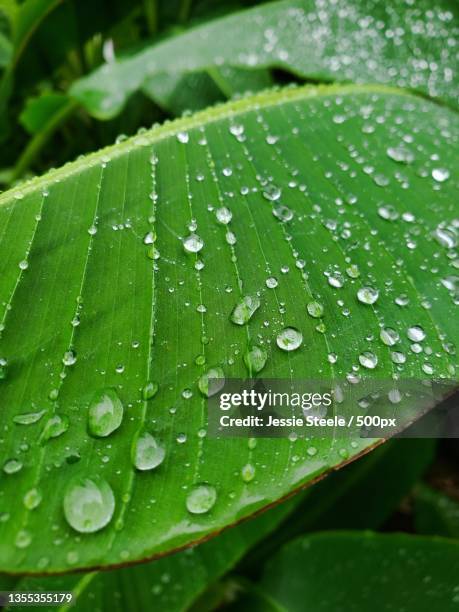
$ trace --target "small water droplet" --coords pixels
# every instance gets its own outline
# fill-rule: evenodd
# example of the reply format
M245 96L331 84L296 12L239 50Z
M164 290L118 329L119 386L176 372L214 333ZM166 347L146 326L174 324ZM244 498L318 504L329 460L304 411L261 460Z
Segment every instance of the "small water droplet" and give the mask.
M192 253L196 253L202 250L203 246L204 246L204 242L201 237L194 233L190 234L190 235L183 239L183 245L186 252Z
M225 376L222 367L214 367L211 368L199 378L198 387L203 396L207 397L211 397L217 393L224 387L225 383Z
M254 478L256 473L255 467L251 464L249 463L245 465L244 465L241 470L241 476L243 481L247 483L251 482Z
M62 361L65 366L71 366L75 364L77 360L76 354L73 350L65 351Z
M267 353L264 349L256 345L252 345L247 348L243 358L246 366L249 372L249 375L260 372L264 367L266 363L267 359Z
M159 387L158 383L157 383L153 381L150 381L143 387L142 392L142 399L146 400L146 401L151 399L157 394Z
M450 177L450 173L447 169L443 168L436 168L432 170L432 177L436 182L440 182L440 183L444 182Z
M264 198L270 201L276 201L280 198L282 193L282 189L279 187L275 185L270 183L264 187L262 193Z
M189 136L188 132L186 132L180 131L182 132L178 132L176 136L178 141L183 144L185 144L189 142Z
M324 312L324 308L322 304L316 301L313 301L307 304L307 308L308 314L312 317L316 318L320 318L323 316Z
M379 291L370 286L366 286L359 289L357 293L357 297L360 302L364 304L370 305L375 303L379 296Z
M32 412L19 414L13 417L13 422L17 424L24 425L28 425L33 424L39 421L45 413L47 411L43 410L42 411Z
M368 369L373 369L377 366L378 360L377 356L373 353L369 351L365 351L359 355L359 361L362 366Z
M386 327L387 328L382 328L380 334L380 338L385 345L389 346L393 346L398 342L400 338L398 332L392 328Z
M407 329L407 337L414 342L420 342L424 340L426 336L424 329L420 326L415 325Z
M42 500L42 494L37 488L33 488L26 492L23 498L23 503L26 509L32 510L38 507Z
M39 440L43 443L51 439L56 438L66 432L69 426L69 421L66 415L62 415L55 414L48 419L44 427Z
M230 222L232 218L232 214L230 210L226 207L220 207L222 208L218 208L215 212L216 217L219 223L226 225Z
M3 465L3 472L9 475L14 474L18 472L22 469L23 465L24 464L20 461L16 459L8 459Z
M275 288L278 286L278 282L276 278L274 277L268 277L266 280L266 286L271 289Z

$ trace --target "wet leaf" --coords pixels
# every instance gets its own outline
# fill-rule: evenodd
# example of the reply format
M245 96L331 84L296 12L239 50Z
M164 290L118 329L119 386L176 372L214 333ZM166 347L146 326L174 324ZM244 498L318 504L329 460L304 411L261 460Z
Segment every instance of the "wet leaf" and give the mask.
M203 376L220 369L226 379L247 377L246 351L255 342L266 354L263 377L327 379L352 375L354 382L370 377L454 377L457 295L455 290L457 223L455 219L459 122L454 112L403 92L377 87L342 86L283 90L242 100L151 130L0 195L0 385L2 432L0 451L1 476L0 569L12 572L52 572L133 562L189 545L273 503L368 448L373 441L342 438L306 439L215 440L208 437ZM402 143L413 153L412 161L402 166L386 150ZM241 325L232 322L233 309L248 296L255 297ZM377 213L383 202L392 205L399 215L390 221ZM381 338L381 328L396 330L398 341L392 345ZM314 301L324 306L322 319L310 315L306 307ZM361 364L360 356L369 352L378 358L372 370ZM41 418L24 425L17 416L44 412ZM272 213L281 205L290 211L287 219ZM84 499L73 494L74 486L84 489ZM153 380L155 393L145 392Z

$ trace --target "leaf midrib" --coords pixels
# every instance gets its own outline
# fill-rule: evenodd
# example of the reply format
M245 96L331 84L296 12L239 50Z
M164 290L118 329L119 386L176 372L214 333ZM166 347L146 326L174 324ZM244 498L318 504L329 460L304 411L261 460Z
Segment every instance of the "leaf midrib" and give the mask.
M8 204L18 195L21 199L37 189L46 187L56 181L65 179L98 163L103 162L103 158L109 156L114 159L138 147L149 146L165 139L181 131L186 131L202 125L216 122L222 119L238 116L253 109L264 109L277 106L281 104L309 98L313 99L330 97L338 95L358 95L368 93L397 95L415 99L424 98L408 90L399 88L381 85L338 85L307 85L297 88L272 89L241 99L210 107L193 115L176 119L152 128L144 133L137 134L120 143L113 144L67 164L60 168L51 170L42 176L31 179L29 182L20 184L0 195L0 206ZM435 100L428 100L433 104L438 104Z

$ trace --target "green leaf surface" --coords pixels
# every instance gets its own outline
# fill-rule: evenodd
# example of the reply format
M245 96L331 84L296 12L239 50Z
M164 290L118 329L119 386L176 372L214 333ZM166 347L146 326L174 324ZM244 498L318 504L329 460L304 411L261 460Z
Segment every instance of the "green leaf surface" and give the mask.
M269 564L257 591L261 605L250 609L302 612L307 608L323 612L336 612L340 610L351 610L357 612L400 610L423 612L439 609L443 612L456 611L459 598L459 544L447 540L426 538L397 534L386 535L356 532L336 532L316 535L299 539L286 546Z
M430 535L437 535L459 539L459 505L458 501L441 492L434 489L426 485L422 484L416 488L414 495L414 514L416 530L420 533Z
M207 587L216 581L221 575L230 570L247 550L271 532L281 521L285 520L302 497L298 496L251 520L221 534L211 541L150 563L112 571L87 574L70 574L62 576L42 577L26 577L16 584L15 589L19 591L72 591L74 598L70 609L85 612L89 609L107 610L123 612L148 609L153 602L156 609L174 612L188 609ZM17 612L25 608L14 606ZM5 584L5 588L11 589L12 585ZM44 606L44 610L53 608Z
M24 109L20 116L20 122L26 128L29 133L33 134L46 129L47 125L68 103L69 99L66 95L53 92L48 92L36 97L28 100Z
M449 279L454 272L454 253L459 121L454 112L402 92L381 88L351 86L295 89L265 93L170 123L69 165L0 196L1 400L2 412L0 522L0 569L12 572L52 572L133 562L189 545L269 505L370 447L373 440L332 437L311 440L267 439L213 439L206 436L206 399L199 393L198 380L212 368L222 368L227 379L247 376L243 355L254 339L268 357L262 374L268 378L332 379L357 371L360 377L451 377L454 371L452 342L457 334L456 308ZM125 409L121 425L112 402L99 409L101 438L89 434L88 414L103 393L116 394ZM243 296L259 295L260 306L246 325L235 325L230 317ZM303 343L296 351L284 352L276 343L277 334L290 325L302 330ZM400 334L394 348L380 341L380 328L388 326ZM356 294L367 285L380 292L373 305L360 302ZM324 305L324 329L305 307L314 300ZM368 350L378 357L377 367L370 371L359 364L359 355ZM229 208L233 217L227 226L217 221L216 209ZM426 336L414 348L409 329L418 325ZM393 348L406 357L404 363L393 363ZM204 248L192 254L183 247L191 242ZM91 495L103 501L91 506Z
M267 4L205 24L119 61L104 66L73 84L69 92L96 117L103 119L111 118L119 112L130 95L159 73L174 74L201 71L207 68L225 65L242 68L276 67L289 71L302 78L324 81L345 81L390 84L412 89L440 98L457 108L459 100L459 81L454 75L457 61L455 54L459 29L459 11L457 3L452 0L441 0L433 4L430 0L418 0L415 4L395 0L360 0L356 2L342 2L310 0L286 0Z

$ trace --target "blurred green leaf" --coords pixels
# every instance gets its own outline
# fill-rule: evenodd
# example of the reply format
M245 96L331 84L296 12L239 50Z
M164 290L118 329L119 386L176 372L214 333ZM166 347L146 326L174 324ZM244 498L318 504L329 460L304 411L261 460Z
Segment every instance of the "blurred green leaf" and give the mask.
M387 442L359 460L331 474L325 479L306 491L304 500L293 512L289 519L279 527L272 536L253 550L244 562L244 567L258 568L261 560L269 557L282 545L293 538L306 532L335 529L378 529L387 519L424 473L433 460L437 441L426 439L400 439Z
M11 41L0 31L0 68L5 67L11 60L13 52L13 47Z
M457 40L459 7L454 0L440 0L433 5L430 0L420 0L411 4L398 0L388 4L385 0L358 0L343 7L339 2L322 3L318 0L286 0L268 4L202 25L128 57L105 65L72 85L69 92L97 118L107 119L118 114L129 96L157 74L166 72L175 75L228 65L245 69L269 67L281 68L303 78L325 81L347 81L390 84L413 89L441 99L456 107L458 103L459 81L453 78L455 61L452 47L444 44L445 39Z
M459 601L459 543L446 540L399 534L384 535L365 532L331 532L304 537L290 543L268 563L252 604L258 602L260 610L267 611L272 610L294 612L309 610L324 612L350 611L355 612L385 612L389 610L425 612L456 612ZM257 606L253 605L249 608L255 612Z
M28 100L24 109L20 116L20 121L30 134L34 134L42 130L46 129L47 124L52 121L55 115L61 111L68 104L70 99L64 94L52 92L48 92L36 97Z
M142 91L153 100L162 108L177 116L186 111L196 111L238 94L250 92L254 93L270 86L273 82L268 70L242 70L227 66L220 68L214 68L206 72L194 72L186 74L161 73L147 80L142 87Z
M415 526L417 531L422 534L444 536L459 539L459 502L444 494L426 485L422 484L416 488L414 495L414 510Z

